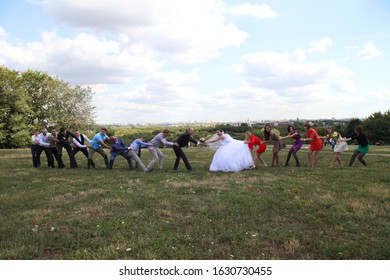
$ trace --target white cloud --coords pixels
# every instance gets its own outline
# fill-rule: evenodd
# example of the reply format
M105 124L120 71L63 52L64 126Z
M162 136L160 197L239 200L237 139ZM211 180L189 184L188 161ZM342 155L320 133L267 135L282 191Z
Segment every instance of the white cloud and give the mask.
M197 119L220 121L228 121L252 119L279 119L286 114L299 117L303 115L311 117L322 116L327 116L335 101L343 103L350 103L353 96L354 85L350 78L352 74L348 69L341 68L332 61L325 61L321 63L314 63L298 62L285 53L269 52L260 52L243 56L238 64L232 68L243 77L244 83L236 88L218 90L209 94L201 93L196 89L197 84L202 81L196 71L185 73L176 71L155 73L145 80L143 84L130 91L112 95L112 105L115 109L115 113L109 113L110 104L103 97L97 111L100 113L99 121L104 123L104 115L111 116L115 114L127 116L128 122L150 122L157 119L168 121L178 119L185 121Z
M382 103L385 107L386 105L388 106L387 102L390 100L390 92L386 91L376 91L371 93L373 94L369 96L376 102L378 102Z
M338 67L334 61L327 61L320 63L306 63L296 62L290 59L288 54L273 52L260 52L242 56L239 65L235 65L233 69L242 76L249 86L276 91L281 96L295 96L297 92L315 95L319 88L328 90L332 90L331 94L335 94L340 92L350 92L354 90L354 86L350 78L352 72L346 69Z
M353 73L348 69L340 67L333 61L325 61L318 63L300 61L296 60L297 54L304 54L303 50L297 49L291 59L288 53L270 52L259 52L246 55L241 57L240 64L234 65L233 69L242 76L248 88L252 88L252 91L257 91L263 94L265 92L272 92L262 101L251 98L253 106L258 108L258 112L254 112L253 116L261 116L256 119L280 119L287 115L291 118L304 116L307 118L317 118L321 116L345 117L345 111L349 110L346 107L343 112L330 111L331 108L342 108L344 103L353 106L357 101L355 100L356 90L352 78Z
M234 68L245 78L248 83L264 87L277 87L302 86L314 83L332 76L336 70L337 75L343 76L351 74L346 70L341 69L335 66L333 62L326 62L317 64L311 63L298 63L291 61L288 54L273 52L260 52L246 55L241 58L241 64Z
M117 93L110 94L108 99L101 93L94 98L94 104L97 108L98 118L99 122L104 123L106 118L110 120L114 119L118 122L124 123L141 122L151 122L156 119L161 121L174 120L178 118L185 120L190 120L193 110L200 109L197 105L199 98L198 94L194 87L199 81L199 76L196 71L185 73L177 71L169 72L157 72L153 74L140 85L128 91L121 91ZM111 108L115 108L115 112L112 112ZM107 91L111 91L108 87Z
M7 31L6 33L5 29L0 26L0 39L2 37L6 37L7 35Z
M279 96L275 91L267 89L263 89L247 85L243 85L237 88L229 89L223 89L207 94L201 94L196 90L196 86L199 81L199 77L197 72L182 73L175 71L171 72L162 72L156 73L142 84L130 91L125 91L115 94L111 94L108 99L99 93L94 100L94 104L97 108L98 118L98 122L102 123L111 122L108 120L114 120L118 123L146 123L158 120L162 122L180 120L185 121L196 120L212 121L216 122L245 120L248 118L255 118L259 116L259 110L258 106L261 104L267 104L261 111L261 115L276 118L280 112L280 108L288 109L289 105L287 98Z
M237 16L250 16L260 18L269 18L278 16L278 15L270 6L266 4L254 5L249 3L245 3L245 4L240 5L230 8L229 11L232 15Z
M73 38L63 38L52 32L45 32L41 34L41 41L30 42L24 45L13 46L5 41L0 41L2 45L2 57L6 64L11 65L17 68L25 69L29 68L44 71L60 77L72 83L84 85L88 84L123 83L132 78L155 71L162 66L162 62L156 61L154 52L145 48L142 44L124 45L117 41L99 39L95 36L82 33Z
M310 53L322 53L327 51L328 46L331 46L333 43L331 39L329 38L321 38L320 40L316 42L310 42L311 48L308 49L309 54Z
M381 56L383 56L383 53L377 49L375 45L371 42L368 42L365 47L365 48L359 51L357 56L364 60Z
M299 62L305 62L306 60L307 59L305 50L301 48L297 48L294 52L294 56L296 61Z
M226 23L224 18L225 6L223 2L219 0L200 1L184 0L180 1L174 0L150 0L146 1L128 0L99 1L93 0L45 0L42 4L47 13L59 21L73 27L86 28L118 36L126 36L130 43L141 42L151 49L172 55L175 60L188 64L205 62L220 55L219 50L226 46L237 46L244 42L248 36L246 32L239 30L233 23Z
M145 84L140 88L138 90L138 94L141 93L142 98L145 99L152 100L153 102L157 102L161 104L166 102L171 103L177 103L178 99L182 104L187 101L191 101L197 93L193 87L194 85L198 83L199 79L198 73L196 72L185 73L177 71L173 71L171 72L157 72L155 73L145 80Z

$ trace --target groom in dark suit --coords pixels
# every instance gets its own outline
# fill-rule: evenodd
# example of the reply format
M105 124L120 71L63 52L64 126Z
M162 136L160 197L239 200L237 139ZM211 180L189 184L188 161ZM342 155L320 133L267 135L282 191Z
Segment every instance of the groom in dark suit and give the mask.
M187 158L182 149L184 147L188 146L189 142L191 142L198 145L198 141L194 140L192 137L193 133L194 135L194 130L191 126L190 128L188 128L186 132L180 135L179 136L174 143L173 149L176 155L176 158L174 166L174 170L177 170L178 166L180 162L180 159L183 159L183 161L188 171L192 171L192 168Z

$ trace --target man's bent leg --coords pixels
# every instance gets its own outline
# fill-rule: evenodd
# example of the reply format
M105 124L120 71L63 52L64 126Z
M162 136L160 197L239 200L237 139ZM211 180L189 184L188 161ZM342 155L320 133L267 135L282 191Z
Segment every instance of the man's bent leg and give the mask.
M122 156L127 160L129 168L130 168L132 171L133 167L132 163L131 158L128 154L128 153L123 151L120 155Z
M89 170L91 166L92 158L93 156L96 151L95 149L91 148L89 149L88 158L88 164L87 166Z
M136 163L138 166L139 167L145 172L149 171L148 170L142 162L138 156L137 153L132 150L131 149L128 153L129 156L134 159Z
M161 171L162 167L164 155L157 147L156 150L158 157L159 162L158 167Z
M107 169L109 169L110 166L109 165L108 158L106 154L102 148L98 148L97 150L96 148L96 152L97 152L101 155L103 156L105 163Z
M147 168L148 170L152 170L155 163L155 161L156 163L159 159L156 149L158 149L154 147L152 148L148 148L149 151L152 158L152 159L148 165Z
M115 153L111 153L110 155L109 168L110 170L113 169L113 165L116 157L118 155Z

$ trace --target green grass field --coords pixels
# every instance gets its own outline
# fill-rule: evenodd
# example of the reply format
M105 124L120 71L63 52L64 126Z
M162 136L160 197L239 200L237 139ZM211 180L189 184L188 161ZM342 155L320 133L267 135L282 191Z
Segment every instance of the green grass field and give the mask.
M51 170L45 167L33 170L29 149L0 150L0 241L0 259L236 259L390 259L390 156L390 147L373 147L365 158L369 167L364 167L357 160L352 168L327 168L333 155L327 146L322 153L319 166L315 168L301 167L258 168L238 173L214 173L207 171L214 152L206 148L188 148L186 153L195 171L187 173L182 162L178 173L173 171L174 152L170 149L164 149L165 158L163 171L156 171L145 174L139 170L130 171L125 160L118 157L113 170L103 169L103 160L97 153L94 158L98 168L87 170L84 155L77 154L78 169ZM307 149L298 153L303 165L307 164ZM349 152L341 156L347 166L353 146ZM141 159L146 163L150 161L149 152L144 152ZM286 159L287 148L280 153L281 163ZM269 164L271 155L268 150L264 157ZM64 154L64 163L69 166L68 156ZM44 153L40 161L46 162Z

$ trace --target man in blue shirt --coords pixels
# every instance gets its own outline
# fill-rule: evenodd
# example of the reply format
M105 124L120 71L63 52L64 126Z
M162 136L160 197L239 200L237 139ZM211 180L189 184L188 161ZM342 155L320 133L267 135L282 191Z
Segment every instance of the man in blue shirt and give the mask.
M143 142L144 138L142 137L139 138L133 141L129 147L128 155L136 161L137 165L138 166L145 172L149 172L150 170L146 168L142 161L140 159L137 153L141 148L149 147L154 145L150 143Z
M93 155L96 152L103 156L105 162L106 168L109 168L108 158L106 154L103 149L103 147L104 147L111 150L111 147L104 143L108 136L106 135L107 129L105 128L101 128L101 131L94 136L91 142L91 146L89 150L88 161L88 169L91 167Z
M112 169L115 158L119 155L123 156L127 161L130 169L134 169L132 167L131 157L128 155L129 147L125 145L120 137L114 136L110 136L111 146L112 149L110 153L110 158L109 169Z

